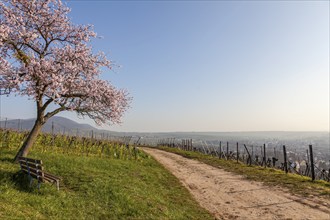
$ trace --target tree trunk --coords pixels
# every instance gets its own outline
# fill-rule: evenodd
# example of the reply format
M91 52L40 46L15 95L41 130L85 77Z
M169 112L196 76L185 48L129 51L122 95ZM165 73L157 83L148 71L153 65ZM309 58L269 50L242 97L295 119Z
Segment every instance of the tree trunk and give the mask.
M26 157L28 153L33 145L37 137L41 130L43 124L39 118L38 117L34 125L34 126L30 132L28 136L24 142L22 146L16 155L14 159L15 162L18 162L18 158L21 156Z

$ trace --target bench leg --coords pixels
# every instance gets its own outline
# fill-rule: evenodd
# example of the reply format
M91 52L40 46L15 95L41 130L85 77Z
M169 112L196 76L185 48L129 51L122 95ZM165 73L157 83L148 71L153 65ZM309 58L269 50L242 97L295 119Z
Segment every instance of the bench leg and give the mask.
M56 183L57 189L59 192L59 181L57 179Z
M33 179L30 175L28 176L29 180L29 186L32 187Z

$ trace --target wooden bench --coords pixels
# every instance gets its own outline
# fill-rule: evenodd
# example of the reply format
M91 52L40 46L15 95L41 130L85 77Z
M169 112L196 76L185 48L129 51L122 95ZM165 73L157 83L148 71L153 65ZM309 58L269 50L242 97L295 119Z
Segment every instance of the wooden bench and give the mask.
M29 176L30 183L30 187L33 181L33 178L37 180L38 182L38 191L40 188L40 184L43 183L47 182L51 183L56 184L57 188L58 191L59 189L59 182L61 178L48 173L43 170L43 165L42 160L40 160L29 158L23 157L19 157L19 162L21 170Z

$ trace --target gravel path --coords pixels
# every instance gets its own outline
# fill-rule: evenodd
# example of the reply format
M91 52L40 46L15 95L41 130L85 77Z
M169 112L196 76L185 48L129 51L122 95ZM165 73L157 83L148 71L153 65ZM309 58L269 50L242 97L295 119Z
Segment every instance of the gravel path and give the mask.
M143 148L143 150L152 156L174 174L189 191L200 204L204 208L214 215L216 219L307 219L330 220L330 202L326 200L320 200L316 201L316 198L306 198L292 195L279 188L266 186L261 183L247 180L240 176L202 163L195 160L187 159L181 156L171 153L151 148Z

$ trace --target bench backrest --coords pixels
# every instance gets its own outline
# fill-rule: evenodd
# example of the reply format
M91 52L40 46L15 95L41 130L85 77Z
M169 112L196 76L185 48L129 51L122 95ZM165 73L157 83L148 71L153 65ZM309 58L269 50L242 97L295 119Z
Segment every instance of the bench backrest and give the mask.
M29 158L23 157L19 157L19 163L22 171L27 174L36 179L40 182L44 182L44 174L43 170L42 161L40 160Z

